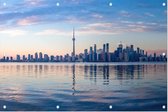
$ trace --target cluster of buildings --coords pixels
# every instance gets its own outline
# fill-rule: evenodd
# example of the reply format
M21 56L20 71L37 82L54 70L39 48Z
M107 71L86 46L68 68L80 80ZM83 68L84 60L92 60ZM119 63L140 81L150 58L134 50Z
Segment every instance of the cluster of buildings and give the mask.
M114 52L110 52L109 49L109 43L103 44L102 49L97 49L97 47L95 43L93 47L91 46L89 50L87 49L84 50L84 52L77 55L76 53L75 55L75 32L73 28L73 39L72 37L73 45L73 49L71 55L67 54L63 56L64 55L58 55L54 56L54 55L49 56L48 54L43 54L42 52L38 53L33 54L35 55L29 54L27 55L29 56L24 55L22 56L18 54L17 56L16 54L16 59L15 59L12 57L8 57L4 56L1 60L0 58L0 62L166 62L167 60L166 54L165 53L158 56L155 52L153 55L148 55L146 51L145 53L144 50L139 48L139 47L135 49L133 45L128 46L127 45L125 49L122 44L122 43L119 44L117 48Z
M90 47L90 50L86 49L84 51L83 58L82 58L84 62L160 62L166 62L167 60L166 54L164 53L158 56L157 56L155 52L153 55L148 55L146 51L145 53L144 50L138 47L135 49L134 50L134 45L127 46L124 49L122 43L119 44L117 48L114 52L109 52L109 43L105 43L107 44L103 44L103 48L98 50L96 49L96 45L95 43L93 47Z
M13 57L6 57L4 56L0 61L3 62L75 62L73 61L78 62L166 62L167 60L167 56L162 54L157 56L155 52L153 55L148 55L147 52L143 52L145 51L139 48L139 47L135 49L133 45L127 46L124 48L123 49L123 45L120 43L117 48L114 52L110 52L109 49L109 43L105 43L107 44L103 44L102 49L97 49L97 47L95 43L93 47L91 46L88 51L88 49L85 49L84 52L77 55L76 54L75 56L73 51L71 55L67 54L63 56L64 55L58 55L54 56L54 55L49 56L48 54L43 54L42 52L38 53L33 54L35 55L29 54L27 55L29 56L23 55L16 55L16 59L13 59Z

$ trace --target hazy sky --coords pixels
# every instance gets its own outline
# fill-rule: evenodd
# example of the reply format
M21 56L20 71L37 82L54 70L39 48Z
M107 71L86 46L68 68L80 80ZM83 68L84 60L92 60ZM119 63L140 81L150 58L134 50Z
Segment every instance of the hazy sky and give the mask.
M102 44L107 42L110 43L110 51L114 51L120 41L124 44L124 46L132 44L136 47L139 47L151 52L155 50L155 51L159 52L166 52L167 47L167 29L166 25L167 15L167 7L162 3L166 3L166 0L0 0L0 56L6 55L15 57L16 54L26 54L30 53L33 54L36 52L41 52L55 55L68 53L72 53L72 31L75 26L76 34L76 52L78 53L83 52L84 49L97 44L97 48L102 48Z

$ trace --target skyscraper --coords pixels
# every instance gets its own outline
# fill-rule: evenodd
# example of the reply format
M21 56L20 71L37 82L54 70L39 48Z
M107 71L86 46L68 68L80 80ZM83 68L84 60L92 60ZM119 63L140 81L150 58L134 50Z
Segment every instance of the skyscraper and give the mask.
M106 55L105 48L105 44L103 44L103 55L102 53L103 57L102 55L103 59L103 63L104 61L105 63L106 57L105 53Z
M16 59L19 63L20 59L20 55L17 55L16 58Z
M47 62L49 61L49 57L48 54L44 54L44 61Z
M73 48L72 57L72 61L75 62L75 31L73 27L73 39L72 37L73 44Z
M36 51L35 56L35 61L38 61L38 53Z
M26 56L24 55L23 54L22 61L26 61Z
M43 61L43 55L41 51L39 54L39 60L40 62Z
M31 56L32 55L28 54L28 61L31 61Z
M88 60L88 50L86 48L84 51L84 62L87 62Z
M90 47L89 60L91 63L93 60L93 51L92 47Z
M134 52L134 46L132 45L130 47L132 52L133 50Z
M110 61L109 56L109 43L106 43L106 60L107 62Z
M96 62L97 60L97 48L95 43L94 46L94 52L93 61Z

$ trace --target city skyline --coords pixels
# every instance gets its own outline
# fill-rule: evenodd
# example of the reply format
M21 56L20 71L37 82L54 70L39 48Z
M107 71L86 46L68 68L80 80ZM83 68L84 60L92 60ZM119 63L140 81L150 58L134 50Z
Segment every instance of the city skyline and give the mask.
M17 54L26 54L38 52L42 52L46 53L50 55L56 54L61 55L72 52L72 28L74 27L76 30L76 53L79 54L84 49L93 44L97 44L98 49L102 46L102 44L107 42L111 44L110 51L114 51L118 44L115 44L121 41L125 44L124 46L133 44L134 45L139 46L146 51L152 54L155 52L158 54L160 54L164 52L167 53L167 26L166 28L167 20L167 5L163 6L163 3L167 4L167 0L147 0L149 1L143 0L140 1L136 0L132 0L129 2L121 0L106 1L98 0L89 0L85 1L79 0L61 0L63 1L55 0L22 0L24 1L15 0L11 1L7 0L2 0L0 3L0 15L1 19L0 26L0 57L7 56L13 56L13 57ZM123 7L121 3L125 5Z
M4 57L0 59L0 62L167 62L167 54L165 53L158 55L155 52L152 56L152 54L148 54L148 52L144 50L139 47L134 47L134 45L125 46L125 48L121 42L115 50L114 52L113 52L109 50L110 46L110 44L108 43L104 43L102 47L97 49L97 45L95 44L89 48L84 49L84 51L79 54L76 54L75 51L75 30L73 29L72 45L72 47L73 45L71 54L67 53L64 55L49 55L45 53L43 55L43 52L35 52L34 54L30 54L24 55L17 54L15 58L11 56L2 56Z

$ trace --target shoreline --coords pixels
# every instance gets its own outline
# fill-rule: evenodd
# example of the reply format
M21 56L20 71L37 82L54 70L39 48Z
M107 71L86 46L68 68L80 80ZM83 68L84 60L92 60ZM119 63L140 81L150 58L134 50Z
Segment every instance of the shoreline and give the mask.
M30 64L37 65L42 65L42 64L46 65L50 64L55 65L59 64L66 65L154 65L158 64L156 65L162 64L167 65L167 62L0 62L0 66L2 64L21 64L32 65Z

